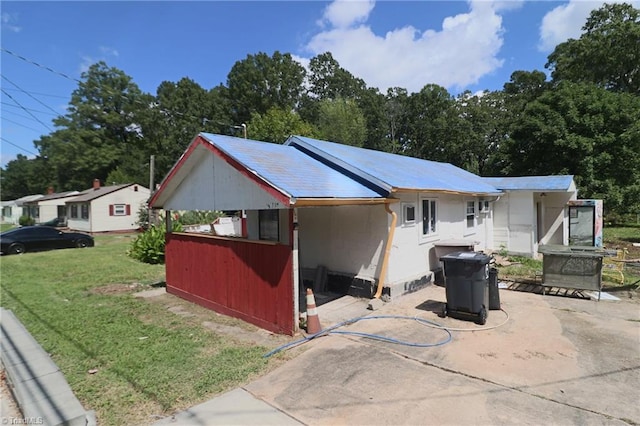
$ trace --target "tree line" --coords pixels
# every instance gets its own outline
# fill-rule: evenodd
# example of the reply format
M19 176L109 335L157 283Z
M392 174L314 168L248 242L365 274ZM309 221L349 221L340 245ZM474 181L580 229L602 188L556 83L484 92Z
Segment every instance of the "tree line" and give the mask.
M155 94L143 93L128 74L101 61L89 68L72 94L66 113L53 120L56 130L33 142L39 154L32 160L21 154L1 171L3 201L42 192L51 185L58 191L88 188L95 177L108 184L133 182L149 185L149 156L155 156L155 182L160 182L197 133L204 132L241 136L243 123L250 139L281 143L294 134L442 162L448 162L482 176L574 175L581 198L603 198L607 213L621 214L640 211L640 10L623 3L603 6L590 14L579 38L560 43L549 56L546 66L552 77L539 70L516 70L501 90L453 95L443 87L428 83L416 94L398 86L381 93L347 71L327 52L312 58L307 71L287 53L253 53L233 65L224 84L206 90L190 78L161 82Z

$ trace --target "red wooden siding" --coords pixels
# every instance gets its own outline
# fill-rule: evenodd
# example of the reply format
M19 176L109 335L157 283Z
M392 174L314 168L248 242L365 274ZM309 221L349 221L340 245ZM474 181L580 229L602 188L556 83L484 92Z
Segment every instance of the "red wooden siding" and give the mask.
M165 254L167 291L171 293L226 315L233 316L274 332L292 335L294 331L294 315L292 261L292 248L287 245L264 244L250 241L177 233L168 233Z

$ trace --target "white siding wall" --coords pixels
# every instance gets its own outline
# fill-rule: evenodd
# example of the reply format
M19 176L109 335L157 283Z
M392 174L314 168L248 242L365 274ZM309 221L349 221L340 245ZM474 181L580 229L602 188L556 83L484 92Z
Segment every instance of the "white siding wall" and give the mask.
M451 239L477 241L476 251L486 249L488 241L492 239L489 228L492 216L478 213L477 208L478 198L428 193L408 193L395 195L402 201L392 205L392 209L397 213L398 219L391 255L387 280L390 285L407 282L427 275L440 264L436 254L435 245L438 241ZM430 236L422 236L422 218L421 201L424 198L436 200L437 206L437 233ZM466 201L474 201L476 205L476 226L468 230L465 225ZM416 205L416 219L415 224L403 224L403 204L412 203Z
M149 190L138 185L132 185L93 200L90 206L90 212L91 232L102 232L115 231L134 230L138 228L138 212L140 208L148 199L150 194ZM130 215L120 216L110 216L110 210L109 206L117 204L130 204ZM138 191L133 190L137 187Z
M247 209L257 210L264 209L279 209L288 208L266 192L258 185L252 181L222 159L214 155L204 155L202 160L194 167L180 184L179 190L175 191L174 196L163 204L165 210L187 209L192 210L235 210L239 205Z
M67 227L71 229L71 230L75 230L85 232L91 232L91 225L90 220L78 218L70 218L70 210L67 221ZM80 206L78 206L78 217L81 213Z
M70 229L87 232L97 232L126 231L138 229L138 212L141 206L143 206L150 196L150 192L148 189L138 185L133 185L103 196L91 201L89 209L89 219L71 218L69 211L67 225ZM122 216L110 216L110 210L109 206L117 204L130 204L130 214ZM81 216L81 209L78 205L78 216ZM137 192L133 189L137 187Z
M509 247L509 252L531 256L534 251L534 246L536 242L536 208L531 191L515 191L510 193L508 208L509 216L509 234L510 238Z
M63 198L41 201L38 202L39 210L39 218L36 219L36 223L42 223L54 219L58 217L58 206L65 206L65 202L72 199L74 197L66 197Z
M540 221L543 226L540 235L541 235L540 244L557 244L562 245L566 237L568 239L568 223L565 217L565 209L567 204L572 198L574 194L568 193L546 193L545 197L536 196L536 202L540 202L542 206L542 217Z
M389 216L382 205L367 206L310 207L298 209L300 267L305 268L314 268L320 265L326 266L330 271L346 273L369 279L375 279L379 273L384 247L388 233Z

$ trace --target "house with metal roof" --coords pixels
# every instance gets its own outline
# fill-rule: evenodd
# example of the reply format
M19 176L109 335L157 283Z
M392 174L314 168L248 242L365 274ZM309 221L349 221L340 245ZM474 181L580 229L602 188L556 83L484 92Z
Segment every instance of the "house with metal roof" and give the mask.
M91 188L66 201L67 225L70 229L91 233L106 232L118 232L131 231L138 228L138 210L145 205L150 195L149 189L135 183L107 186L101 186L100 181L95 179Z
M569 220L567 206L569 202L577 199L577 189L572 175L555 176L495 177L482 178L486 182L505 193L493 204L493 246L495 250L504 249L510 253L533 257L537 256L539 246L550 244L567 245L569 240Z
M291 334L297 330L299 311L304 311L302 295L306 286L313 286L318 298L351 294L368 297L393 296L416 290L430 282L439 262L435 248L440 243L453 241L478 250L494 249L492 206L505 193L480 177L452 165L296 136L292 136L282 145L218 135L201 133L192 142L151 197L150 206L168 211L166 217L169 222L172 210L218 210L243 212L245 232L235 237L187 233L168 233L165 250L167 291L220 312L240 318L272 331Z

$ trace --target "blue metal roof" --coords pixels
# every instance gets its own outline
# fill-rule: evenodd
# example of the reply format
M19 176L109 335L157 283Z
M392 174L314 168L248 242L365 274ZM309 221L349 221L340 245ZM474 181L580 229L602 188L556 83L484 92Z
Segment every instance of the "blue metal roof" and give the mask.
M325 161L335 164L340 167L387 190L398 189L405 189L455 192L475 194L497 194L501 192L481 177L448 163L442 163L405 156L329 142L298 136L292 136L287 140L286 145L294 146Z
M223 152L289 196L297 198L383 198L387 194L377 192L310 157L291 146L270 143L228 136L201 133L200 135Z
M573 180L573 175L559 175L557 176L535 176L513 177L488 177L482 178L488 183L501 190L517 190L540 191L566 191L572 188Z

